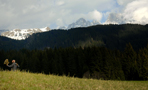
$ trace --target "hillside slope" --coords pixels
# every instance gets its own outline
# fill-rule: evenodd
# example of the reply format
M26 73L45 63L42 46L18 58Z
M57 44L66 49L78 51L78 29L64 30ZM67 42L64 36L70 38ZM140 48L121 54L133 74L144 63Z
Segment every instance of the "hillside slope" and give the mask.
M23 48L32 49L42 49L46 48L63 47L76 47L83 46L81 47L92 46L104 46L111 49L115 49L124 50L126 44L130 42L135 50L137 50L146 46L148 42L148 25L142 26L144 25L136 25L130 24L127 24L123 25L100 25L88 27L80 28L76 28L68 30L54 30L47 32L42 33L38 33L34 34L25 40L18 41L12 40L2 37L0 37L0 49L8 50L11 49L19 49Z
M18 72L4 71L0 71L0 90L148 90L148 86L147 85L148 81L108 81L100 80L86 79L82 79L70 77L61 76L49 75L39 74L35 74L27 72L23 72L17 71Z

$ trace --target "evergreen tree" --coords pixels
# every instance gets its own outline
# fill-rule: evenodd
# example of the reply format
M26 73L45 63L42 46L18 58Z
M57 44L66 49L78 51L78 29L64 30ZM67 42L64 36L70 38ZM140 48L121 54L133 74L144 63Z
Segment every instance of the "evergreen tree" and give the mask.
M138 65L139 71L138 69L139 73L140 78L142 78L145 80L148 80L148 46L142 50L139 51L138 58Z
M125 76L125 78L128 80L135 80L139 78L138 74L137 63L137 55L133 48L132 49L132 45L130 43L128 44L127 44L124 52L124 56L122 61L122 65L124 66L122 66Z

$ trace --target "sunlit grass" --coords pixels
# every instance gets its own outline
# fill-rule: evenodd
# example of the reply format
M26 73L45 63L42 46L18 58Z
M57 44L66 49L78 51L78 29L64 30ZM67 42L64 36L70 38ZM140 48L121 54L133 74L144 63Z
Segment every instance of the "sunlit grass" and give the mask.
M71 77L62 76L50 75L38 74L26 72L15 71L17 72L9 71L0 71L0 90L148 90L148 81L111 81L99 80L87 79L83 79Z

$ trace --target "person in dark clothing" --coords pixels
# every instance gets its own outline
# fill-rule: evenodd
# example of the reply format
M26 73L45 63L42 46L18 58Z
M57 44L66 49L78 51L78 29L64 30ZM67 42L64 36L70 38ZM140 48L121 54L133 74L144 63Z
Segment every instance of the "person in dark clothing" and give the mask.
M15 64L15 60L12 60L12 64L10 65L7 64L7 66L11 68L11 70L15 71L16 70L18 69L16 68L20 66L16 63Z

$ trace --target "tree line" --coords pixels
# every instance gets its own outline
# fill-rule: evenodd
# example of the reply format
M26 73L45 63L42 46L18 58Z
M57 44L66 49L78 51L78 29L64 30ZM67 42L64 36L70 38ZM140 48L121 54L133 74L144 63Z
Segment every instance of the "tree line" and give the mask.
M36 50L38 49L30 50L26 49L14 50L7 50L9 51L0 50L0 67L4 69L5 70L10 69L6 66L3 63L5 59L9 59L9 63L11 60L15 59L16 61L20 66L19 70L24 70L36 73L52 74L72 76L82 78L86 76L88 78L92 78L110 80L148 80L148 46L139 50L138 52L135 51L130 43L128 45L127 43L125 50L123 51L115 50L111 50L105 47L87 47L81 48L83 47L75 48L71 47L63 48L56 48L52 49L50 48L46 48L43 50Z

